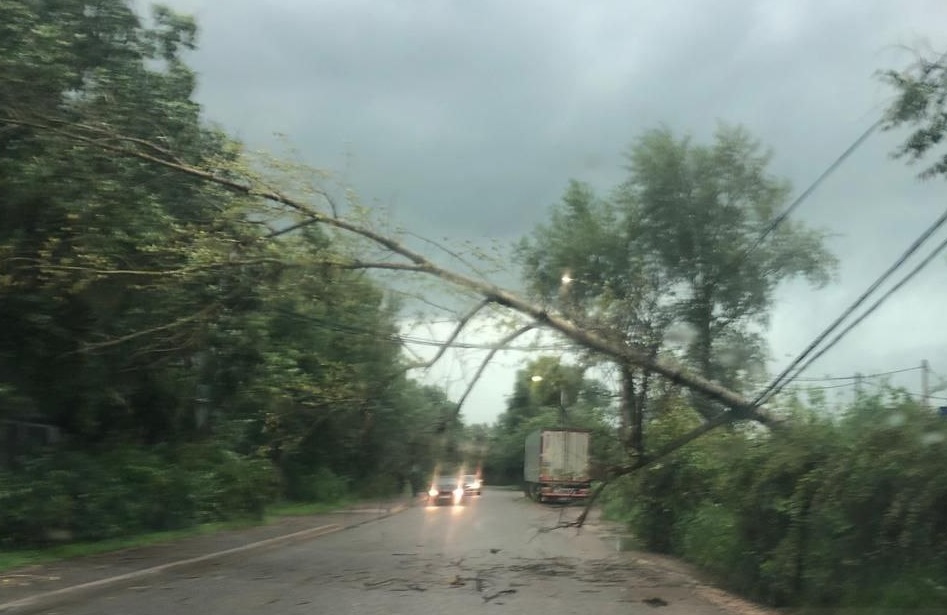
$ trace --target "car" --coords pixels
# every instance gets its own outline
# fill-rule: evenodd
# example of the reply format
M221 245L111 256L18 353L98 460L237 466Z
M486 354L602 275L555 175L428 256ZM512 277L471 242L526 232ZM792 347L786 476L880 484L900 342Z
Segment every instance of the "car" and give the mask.
M468 495L475 494L481 496L482 482L478 475L464 475L462 481L464 490Z
M456 505L463 504L466 493L462 481L453 476L446 475L437 477L432 483L427 493L429 505L452 504Z

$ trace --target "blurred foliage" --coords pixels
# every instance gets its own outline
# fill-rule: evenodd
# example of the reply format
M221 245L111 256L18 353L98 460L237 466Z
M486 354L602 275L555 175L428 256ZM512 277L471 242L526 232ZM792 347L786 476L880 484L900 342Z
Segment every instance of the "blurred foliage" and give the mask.
M893 390L873 396L864 395L838 419L822 418L799 403L793 403L793 418L777 438L759 430L737 429L712 433L637 474L620 480L606 496L606 513L625 520L645 547L679 555L698 564L734 589L777 606L837 607L878 608L947 608L947 422ZM649 427L667 436L686 431L688 419L663 421ZM679 416L693 416L681 409Z
M195 165L223 177L256 177L239 143L206 124L193 97L196 78L181 56L195 46L196 23L161 7L146 22L123 0L0 0L0 359L0 423L53 425L65 438L54 446L5 451L0 478L0 546L10 548L72 540L95 540L261 514L274 500L331 501L354 495L379 496L422 485L438 464L482 463L488 484L521 482L524 438L533 429L562 425L591 429L593 465L598 471L628 458L617 431L624 420L604 386L555 358L539 358L518 373L507 407L494 426L464 427L445 392L407 379L397 334L398 307L366 273L331 266L360 249L313 225L282 233L288 225L301 222L269 204L107 149L117 139L163 159ZM744 425L715 432L612 487L605 510L627 520L645 546L694 560L736 589L778 605L883 608L947 608L947 456L945 423L897 395L863 396L843 417L829 420L819 407L791 406L793 417L779 439ZM758 246L755 241L785 203L789 188L768 174L769 154L742 129L722 127L708 147L659 129L645 134L630 150L628 178L608 201L573 182L547 224L521 245L520 254L532 292L582 325L656 352L677 354L704 374L738 389L752 381L764 354L759 335L779 280L800 276L821 284L834 264L817 231L785 223ZM920 127L900 153L918 159L943 142L945 89L942 63L922 63L920 77L887 76L902 93L887 119ZM698 424L695 402L670 385L649 386L644 374L632 374L650 451ZM285 165L279 182L299 180L304 195L318 197L310 172ZM677 340L667 337L675 323L687 329ZM928 174L944 172L942 159Z
M947 132L947 56L940 54L917 54L915 63L907 70L886 70L881 73L882 80L895 90L896 96L885 111L884 129L910 128L911 132L895 152L896 157L907 159L912 164L930 158L934 159L921 171L921 177L927 179L947 174L947 153L943 152L944 137Z
M278 499L329 501L352 495L386 495L398 492L410 477L432 469L461 432L456 408L441 391L408 379L398 337L398 307L366 273L330 266L353 248L315 225L281 232L297 220L263 200L235 195L210 183L107 149L120 141L154 157L194 165L220 176L262 182L237 141L205 123L193 95L197 79L181 57L195 45L196 25L191 19L159 6L145 20L124 0L0 0L0 264L0 435L16 446L0 450L0 533L6 546L42 543L55 537L94 539L262 513L265 504ZM29 425L54 426L64 439L45 449L43 438L20 440L16 430ZM307 184L323 175L285 165L278 181Z
M777 227L774 222L788 203L790 185L770 172L771 153L743 127L719 125L711 143L699 144L664 127L647 131L633 142L627 153L626 177L607 198L597 195L591 186L572 180L559 203L550 209L549 218L518 245L517 254L526 286L534 296L559 310L578 323L655 355L672 353L697 372L738 392L757 382L764 372L766 350L761 328L767 324L778 284L800 277L819 287L827 282L837 262L824 245L825 234L798 221L783 220ZM649 375L634 368L626 385L632 391L649 388Z
M605 466L616 464L621 457L620 448L616 433L616 422L614 405L611 395L601 383L587 377L579 366L566 364L554 357L539 357L517 372L513 394L508 398L507 407L491 428L482 427L481 437L487 442L483 467L485 479L488 484L522 485L523 479L524 445L526 435L538 429L563 426L591 430L590 456L593 473Z
M102 540L146 531L180 529L201 523L242 518L262 519L264 507L280 493L280 479L275 467L264 460L245 457L210 444L149 452L139 448L123 447L97 451L62 450L30 458L14 471L0 471L0 545L6 548L41 545L63 541Z

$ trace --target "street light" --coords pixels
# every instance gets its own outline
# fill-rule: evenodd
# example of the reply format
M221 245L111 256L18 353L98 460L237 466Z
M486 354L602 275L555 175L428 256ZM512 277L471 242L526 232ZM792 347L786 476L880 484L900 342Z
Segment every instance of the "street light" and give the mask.
M566 418L566 393L562 384L558 384L560 418L560 423L565 426ZM544 380L543 375L535 374L530 377L530 380L534 383L538 383Z

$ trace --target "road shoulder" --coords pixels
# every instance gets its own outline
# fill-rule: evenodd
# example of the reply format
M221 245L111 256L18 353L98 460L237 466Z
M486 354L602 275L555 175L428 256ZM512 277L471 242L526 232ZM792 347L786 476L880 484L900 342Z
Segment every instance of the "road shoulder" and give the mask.
M5 614L34 612L61 603L84 598L107 589L134 583L146 577L167 572L218 564L230 557L238 557L291 542L299 542L387 517L402 511L412 504L411 500L403 498L372 503L363 503L344 510L308 516L283 517L269 524L190 537L157 544L36 565L0 573L0 612Z
M627 537L627 531L617 522L603 519L600 514L590 516L589 530L594 532L604 541L610 545L615 545L615 552L635 569L648 571L654 575L657 600L666 603L658 594L664 593L666 598L672 591L680 595L688 594L728 615L779 615L781 611L758 604L717 586L713 579L694 565L672 556L655 553L633 548L620 547L622 537Z

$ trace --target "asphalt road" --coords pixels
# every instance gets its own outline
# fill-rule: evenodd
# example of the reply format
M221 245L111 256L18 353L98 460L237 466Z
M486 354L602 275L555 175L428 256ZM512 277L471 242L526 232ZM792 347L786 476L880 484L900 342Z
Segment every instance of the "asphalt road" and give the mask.
M682 573L655 568L646 561L616 550L615 541L596 528L540 531L556 524L563 513L574 516L578 510L546 507L526 501L518 492L488 489L465 506L415 507L389 518L305 542L182 573L153 578L145 585L112 590L83 603L59 607L54 613L144 615L173 613L228 614L299 614L450 613L457 615L486 611L545 614L570 613L619 613L704 614L727 612L701 597L700 586Z

